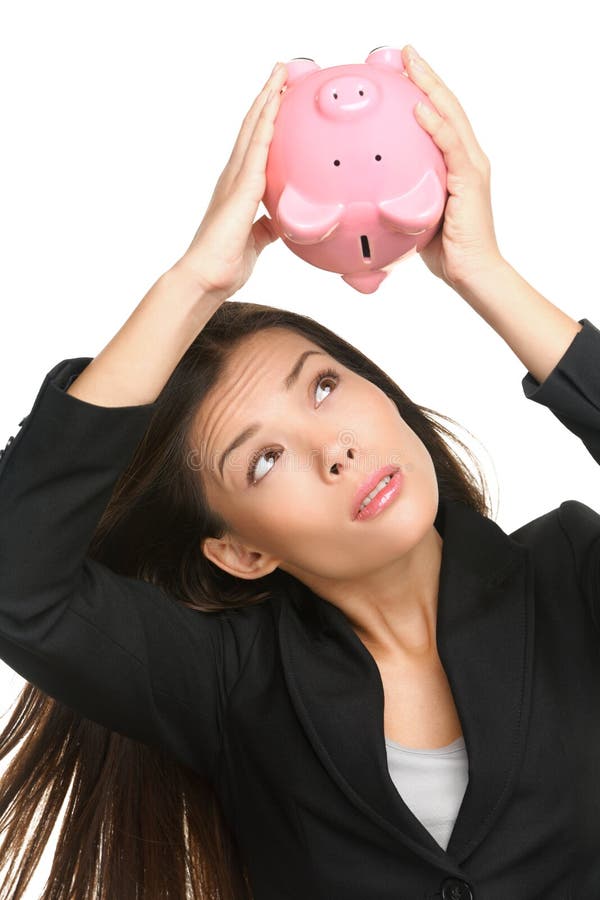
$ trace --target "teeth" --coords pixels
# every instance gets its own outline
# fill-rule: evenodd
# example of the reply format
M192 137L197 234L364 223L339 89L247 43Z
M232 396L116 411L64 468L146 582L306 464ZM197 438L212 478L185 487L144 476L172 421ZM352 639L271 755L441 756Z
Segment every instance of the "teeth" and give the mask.
M362 502L360 508L359 506L359 511L369 504L379 491L388 484L392 477L393 476L389 475L383 478L376 486L366 497Z

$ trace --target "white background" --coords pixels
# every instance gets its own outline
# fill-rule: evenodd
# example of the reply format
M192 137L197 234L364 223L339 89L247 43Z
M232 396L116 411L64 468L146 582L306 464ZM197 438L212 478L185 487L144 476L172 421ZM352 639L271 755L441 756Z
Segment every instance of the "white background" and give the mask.
M30 410L45 373L61 359L98 354L157 278L183 254L200 222L246 112L276 62L306 55L323 67L362 62L375 46L414 44L460 100L492 165L492 195L496 233L502 255L536 288L575 319L587 318L600 328L600 297L596 270L598 231L597 31L593 6L581 0L566 3L394 2L213 3L172 0L168 3L105 0L101 3L23 1L4 5L0 27L1 141L0 190L1 317L0 338L0 448ZM453 417L464 428L457 431L479 457L490 484L496 521L507 533L572 497L600 510L600 473L584 446L547 409L525 399L520 382L527 370L504 342L454 291L433 276L417 255L401 262L373 295L359 294L336 275L306 264L279 241L265 248L249 281L234 298L279 306L310 315L355 344L392 375L413 400ZM25 682L0 662L0 713L5 715ZM50 858L46 854L28 898L38 898Z

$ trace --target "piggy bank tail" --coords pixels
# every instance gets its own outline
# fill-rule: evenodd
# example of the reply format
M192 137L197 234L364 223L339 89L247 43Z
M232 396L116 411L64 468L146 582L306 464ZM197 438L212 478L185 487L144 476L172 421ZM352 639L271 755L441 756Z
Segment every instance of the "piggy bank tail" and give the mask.
M375 292L381 283L388 275L387 271L381 269L379 270L371 270L363 273L345 274L341 276L344 281L352 287L362 293L369 294Z

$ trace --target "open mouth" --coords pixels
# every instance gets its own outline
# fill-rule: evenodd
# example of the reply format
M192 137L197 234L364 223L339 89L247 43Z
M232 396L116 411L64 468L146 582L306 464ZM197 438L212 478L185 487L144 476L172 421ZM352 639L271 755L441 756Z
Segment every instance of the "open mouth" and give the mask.
M375 517L395 499L402 489L403 475L401 471L397 470L392 474L386 475L376 487L375 492L373 497L369 494L361 504L354 518L362 521L370 519Z

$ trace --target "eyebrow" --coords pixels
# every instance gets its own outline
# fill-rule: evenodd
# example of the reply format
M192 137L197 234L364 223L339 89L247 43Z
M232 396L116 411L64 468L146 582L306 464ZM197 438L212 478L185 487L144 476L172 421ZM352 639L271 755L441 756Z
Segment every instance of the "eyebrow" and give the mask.
M219 463L219 471L223 481L223 467L228 455L244 443L253 437L262 427L262 423L258 422L251 425L241 432L227 448L221 456ZM320 351L309 350L303 352L297 360L294 366L282 383L282 387L287 393L291 390L298 380L305 362L308 357L312 355L326 355Z

